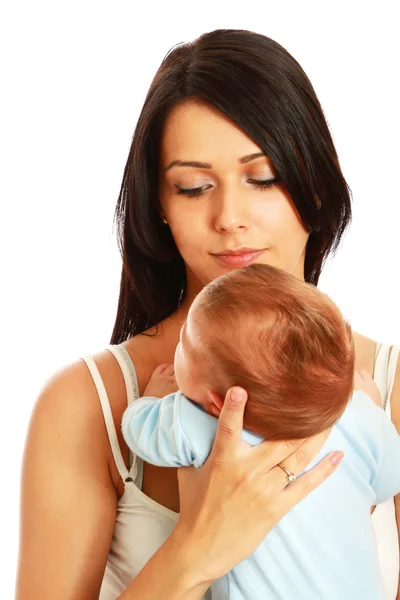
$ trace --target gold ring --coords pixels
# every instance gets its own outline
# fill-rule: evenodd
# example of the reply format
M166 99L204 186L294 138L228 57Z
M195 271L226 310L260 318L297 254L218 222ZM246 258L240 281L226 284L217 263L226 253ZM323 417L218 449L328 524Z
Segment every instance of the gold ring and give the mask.
M297 476L286 469L283 465L279 464L276 466L279 466L286 474L288 483L295 481L297 478Z

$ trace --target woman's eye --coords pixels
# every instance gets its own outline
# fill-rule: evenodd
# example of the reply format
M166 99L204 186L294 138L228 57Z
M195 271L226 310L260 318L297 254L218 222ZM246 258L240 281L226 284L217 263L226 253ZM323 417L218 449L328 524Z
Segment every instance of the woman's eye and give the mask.
M274 178L264 180L252 179L248 179L248 182L257 188L265 189L273 186L278 181L278 177L274 177Z
M210 185L205 185L195 188L183 188L176 184L174 184L177 190L177 194L180 195L184 195L190 197L196 197L202 195L205 191L211 187Z
M208 184L201 186L193 188L184 188L174 183L178 195L184 195L188 197L197 197L203 194L213 186ZM247 182L259 189L266 189L273 186L277 182L279 178L277 176L272 178L263 180L255 179L248 179Z

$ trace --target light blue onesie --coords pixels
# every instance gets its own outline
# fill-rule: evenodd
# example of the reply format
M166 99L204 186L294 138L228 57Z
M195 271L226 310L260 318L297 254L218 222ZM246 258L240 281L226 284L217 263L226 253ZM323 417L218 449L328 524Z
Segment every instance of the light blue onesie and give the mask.
M332 430L320 453L308 466L306 470L312 467L330 451L344 450L344 458L334 474L289 512L267 536L253 553L225 576L212 585L212 600L354 600L387 600L380 571L370 512L373 505L383 502L400 492L400 437L383 410L376 406L370 398L361 392L355 392L344 413ZM161 466L201 466L209 454L217 428L217 419L205 412L203 408L186 398L180 391L161 399L145 397L134 402L125 411L122 422L123 435L130 449L149 463ZM242 439L254 445L260 442L261 438L244 430Z

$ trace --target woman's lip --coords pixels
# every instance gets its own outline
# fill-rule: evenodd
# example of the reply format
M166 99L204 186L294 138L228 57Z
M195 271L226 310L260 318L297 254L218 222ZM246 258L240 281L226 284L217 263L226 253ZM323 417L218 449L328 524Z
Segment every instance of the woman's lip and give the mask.
M239 254L213 254L218 260L226 265L231 266L237 266L241 267L250 264L256 260L264 253L266 249L251 251L245 251Z

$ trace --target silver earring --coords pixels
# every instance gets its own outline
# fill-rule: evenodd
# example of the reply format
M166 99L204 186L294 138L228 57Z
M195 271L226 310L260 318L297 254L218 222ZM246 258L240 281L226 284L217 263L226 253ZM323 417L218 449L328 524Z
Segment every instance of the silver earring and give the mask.
M163 223L167 225L168 223L165 217L162 219Z

